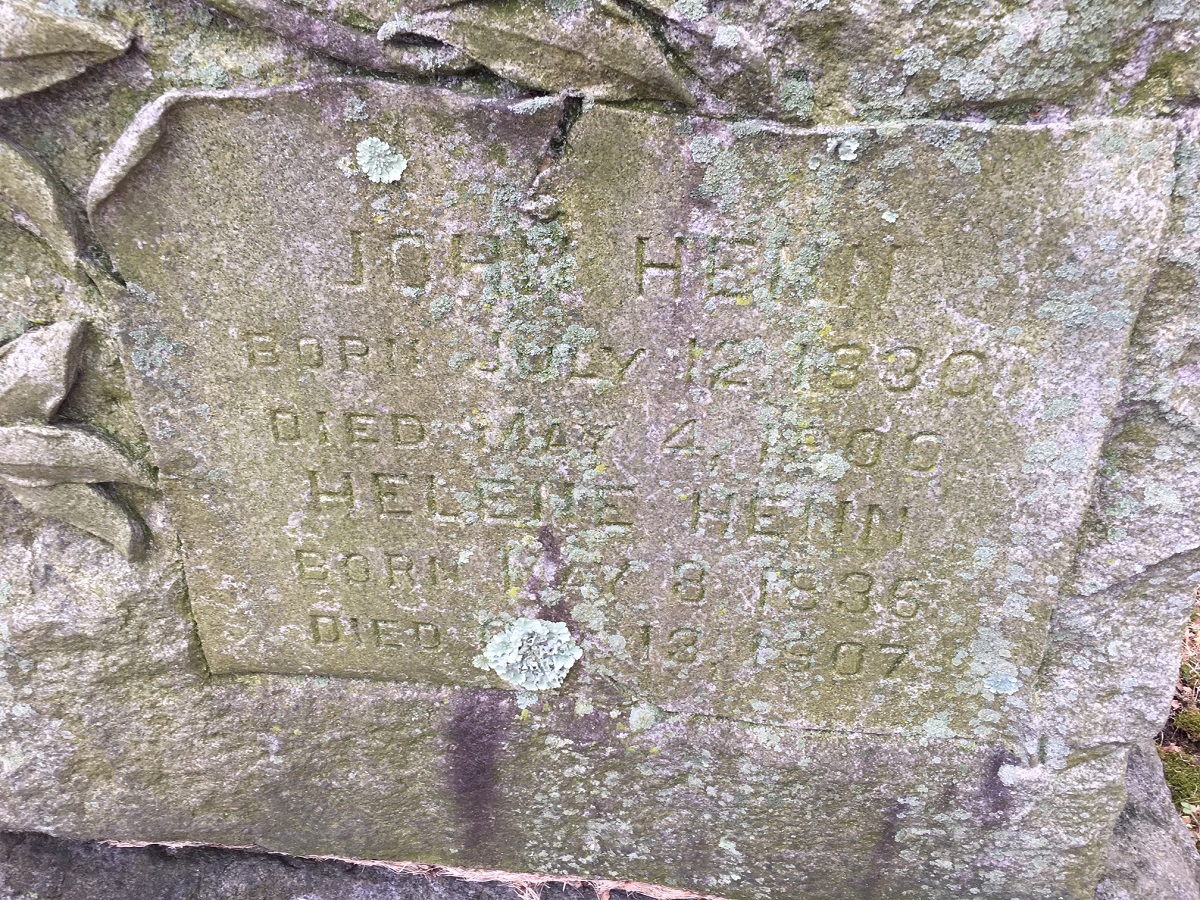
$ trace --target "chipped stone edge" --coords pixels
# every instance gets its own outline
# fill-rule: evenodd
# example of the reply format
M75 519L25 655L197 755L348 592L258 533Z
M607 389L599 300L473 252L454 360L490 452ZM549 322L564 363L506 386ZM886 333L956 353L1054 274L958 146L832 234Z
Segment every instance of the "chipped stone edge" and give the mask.
M1123 577L1108 578L1096 585L1079 584L1078 569L1083 547L1081 542L1075 548L1060 591L1053 601L1046 627L1044 647L1049 650L1059 636L1070 632L1069 615L1059 616L1072 605L1090 609L1105 594L1128 594L1157 579L1167 580L1174 574L1180 587L1187 584L1186 571L1200 566L1200 545L1140 562L1135 571ZM1138 325L1148 305L1153 302L1155 278L1168 259L1172 223L1171 209L1174 195L1168 198L1164 216L1154 235L1155 257L1147 260L1150 274L1137 305L1138 317L1129 330L1123 354L1122 382L1127 382ZM1153 739L1157 727L1142 734L1136 734L1130 725L1125 733L1117 736L1117 742L1088 743L1071 747L1075 753L1086 753L1114 746L1126 754L1127 761ZM1054 675L1045 682L1041 671L1035 697L1038 742L1049 736L1045 717L1049 711ZM1118 838L1118 824L1133 801L1128 798L1130 771L1128 762L1120 780L1127 796L1127 803L1112 811L1111 822L1102 828L1105 844L1111 850ZM1179 166L1177 154L1185 133L1184 124L1174 119L1157 120L1135 119L1139 124L1155 122L1173 137L1172 181L1178 177ZM1097 464L1120 430L1120 420L1128 411L1122 389L1097 452ZM1164 722L1170 710L1170 699L1177 675L1179 662L1177 653L1173 665L1157 673L1161 676L1162 713ZM1093 470L1088 490L1088 503L1079 526L1081 535L1092 517L1095 504L1101 496L1100 469L1098 463ZM1092 636L1094 650L1118 638L1124 629L1120 618L1107 620ZM1180 638L1191 612L1190 607L1175 618L1174 630ZM1053 124L1055 128L1064 130L1081 122L1103 123L1105 118L1085 119ZM1102 884L1112 871L1111 858L1102 864L1098 874L1098 884ZM1193 864L1200 873L1200 857ZM1044 656L1039 668L1047 663Z
M1173 194L1168 206L1167 217L1158 235L1160 252L1140 304L1126 344L1122 377L1122 394L1110 419L1100 451L1101 455L1117 439L1125 426L1135 421L1142 410L1149 409L1157 421L1168 421L1172 414L1179 415L1167 402L1138 399L1128 396L1129 376L1134 363L1135 343L1146 312L1155 302L1155 280L1163 268L1171 264L1173 247L1165 240L1179 224L1172 221ZM1088 549L1084 540L1075 547L1069 578L1064 582L1069 592L1081 600L1112 589L1128 588L1143 578L1152 576L1157 568L1200 550L1200 542L1165 554L1154 555L1132 563L1132 568L1123 574L1119 571L1098 573L1081 582L1078 567ZM1189 119L1177 118L1161 120L1170 125L1175 133L1175 153L1174 177L1177 184L1180 173L1179 152L1185 141L1200 141L1200 118ZM1104 520L1097 509L1103 493L1098 468L1089 490L1089 501L1082 527L1102 524ZM1185 427L1194 432L1200 430L1199 426L1189 423Z
M652 900L727 900L720 896L634 881L615 881L562 874L526 873L445 865L320 854L294 855L256 845L233 845L187 841L148 841L101 839L99 844L117 849L137 849L150 848L210 850L259 854L276 857L301 859L319 863L338 863L386 870L397 874L452 879L469 883L501 883L511 888L521 896L544 887L563 885L575 888L591 887L602 900L615 891L637 894ZM76 840L56 835L49 835L58 840Z

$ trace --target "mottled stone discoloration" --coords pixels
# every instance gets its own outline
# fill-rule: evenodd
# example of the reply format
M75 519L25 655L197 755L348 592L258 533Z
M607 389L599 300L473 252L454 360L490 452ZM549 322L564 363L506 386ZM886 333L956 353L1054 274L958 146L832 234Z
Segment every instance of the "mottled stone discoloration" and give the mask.
M90 319L78 383L60 409L162 467L162 492L123 486L156 536L149 558L133 564L69 528L21 512L28 484L0 497L0 825L87 836L198 840L310 852L638 878L736 897L1086 898L1127 884L1108 851L1128 844L1130 765L1164 713L1193 586L1197 195L1195 14L1187 3L927 4L895 9L840 2L383 4L367 0L140 3L95 5L56 2L79 28L114 22L138 39L118 60L5 103L0 192L0 341L54 321ZM581 652L551 685L486 659L492 641L529 630ZM44 435L24 413L2 427ZM50 395L25 392L22 409L42 408Z

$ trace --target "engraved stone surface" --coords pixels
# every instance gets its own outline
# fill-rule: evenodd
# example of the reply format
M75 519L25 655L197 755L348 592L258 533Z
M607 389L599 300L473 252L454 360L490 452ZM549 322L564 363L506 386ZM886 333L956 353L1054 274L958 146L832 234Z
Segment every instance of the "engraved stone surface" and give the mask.
M743 130L697 120L593 109L578 120L562 158L548 156L559 106L529 112L434 91L339 82L246 97L179 95L150 127L170 130L118 175L102 168L92 219L131 286L120 313L135 392L185 540L189 587L205 654L212 671L364 675L483 687L499 683L471 661L507 620L524 615L567 621L583 643L585 680L607 677L661 708L841 730L922 733L923 728L988 739L1029 705L1053 599L1068 568L1168 196L1174 131L1154 125L1098 121L1068 128L940 125L810 132L777 127ZM403 154L408 167L389 185L352 169L355 146L373 138ZM352 98L367 104L368 121L348 125L341 112ZM209 184L223 184L232 204L213 203Z
M36 22L0 70L0 324L0 790L0 828L73 838L194 842L286 852L657 883L647 895L802 900L1085 900L1175 893L1194 866L1145 754L1167 713L1200 566L1197 465L1200 322L1200 6L1180 0L886 5L834 0L440 2L436 0L63 0L42 9L0 0L0 21Z

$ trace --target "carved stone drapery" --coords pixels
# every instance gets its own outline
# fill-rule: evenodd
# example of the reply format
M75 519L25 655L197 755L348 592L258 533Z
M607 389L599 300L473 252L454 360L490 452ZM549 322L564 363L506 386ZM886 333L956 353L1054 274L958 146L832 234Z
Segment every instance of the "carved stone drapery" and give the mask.
M0 348L0 480L22 506L41 516L59 519L107 542L128 559L140 558L145 548L145 530L138 519L103 485L118 482L153 488L152 478L108 440L76 425L55 421L56 414L77 376L85 324L78 322L60 322L29 331Z

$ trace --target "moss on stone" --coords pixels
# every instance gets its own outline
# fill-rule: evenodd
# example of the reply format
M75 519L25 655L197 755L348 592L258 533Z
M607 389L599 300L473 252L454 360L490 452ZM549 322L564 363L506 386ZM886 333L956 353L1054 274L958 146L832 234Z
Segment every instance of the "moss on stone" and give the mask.
M1200 762L1187 753L1159 750L1162 759L1165 777L1172 794L1172 798L1177 808L1182 812L1184 803L1194 806L1200 803Z
M1185 708L1176 713L1173 722L1176 728L1185 733L1191 740L1200 741L1200 709L1190 708Z

